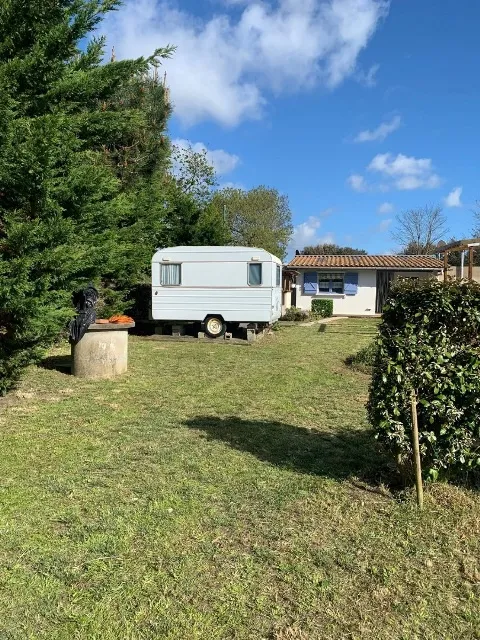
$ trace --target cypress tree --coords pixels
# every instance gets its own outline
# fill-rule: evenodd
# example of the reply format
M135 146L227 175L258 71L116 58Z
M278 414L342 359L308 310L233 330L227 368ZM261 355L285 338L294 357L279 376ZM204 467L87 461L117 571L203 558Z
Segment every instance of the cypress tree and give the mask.
M0 8L0 392L5 392L18 378L23 367L36 360L60 333L71 313L71 295L74 290L88 282L118 278L120 264L127 270L133 254L132 247L142 235L137 233L139 224L152 225L152 220L140 224L133 191L140 189L141 181L161 170L157 145L162 141L147 133L151 114L156 113L166 120L168 113L165 101L161 110L149 109L132 97L140 84L145 84L150 69L171 53L171 48L157 50L151 57L102 64L104 40L94 38L83 50L80 45L106 14L118 6L118 0L4 0ZM148 100L158 100L162 89L148 88ZM136 171L128 170L132 158Z

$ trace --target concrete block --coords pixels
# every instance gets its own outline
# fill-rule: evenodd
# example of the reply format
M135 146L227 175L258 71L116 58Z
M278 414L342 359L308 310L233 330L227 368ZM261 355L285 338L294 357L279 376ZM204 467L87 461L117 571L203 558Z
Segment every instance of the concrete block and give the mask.
M72 372L74 376L93 379L113 378L126 372L128 367L128 329L111 329L99 330L98 326L106 327L108 325L98 325L93 329L89 329L78 343L72 345Z
M184 336L185 334L185 325L173 325L172 328L172 336L177 336L175 337Z
M256 334L255 330L249 329L248 328L246 332L247 336L247 342L251 343L256 341Z
M200 331L199 333L198 331L197 338L200 339L204 339L205 337L205 333Z
M226 332L224 335L224 339L228 341L228 340L232 340L233 334L230 332Z

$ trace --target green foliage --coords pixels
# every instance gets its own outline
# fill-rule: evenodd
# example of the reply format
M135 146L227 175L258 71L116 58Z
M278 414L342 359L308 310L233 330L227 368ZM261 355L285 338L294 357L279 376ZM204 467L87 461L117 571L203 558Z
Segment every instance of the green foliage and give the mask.
M378 348L377 343L374 341L364 347L351 356L346 359L346 364L354 369L362 371L367 373L371 373L376 360Z
M171 53L170 48L158 51L150 58L103 64L103 41L95 40L81 50L80 44L106 13L118 4L117 0L32 1L10 0L0 7L0 235L0 393L4 393L18 377L23 366L38 359L43 349L55 339L72 313L71 293L91 280L103 284L103 296L106 305L120 305L132 280L139 272L138 254L144 249L142 243L156 225L153 214L145 219L135 196L157 167L159 141L149 132L156 117L167 117L168 109L153 108L154 97L158 107L160 94L158 86L149 88L148 108L132 95L146 83L149 68Z
M313 246L306 246L300 253L303 255L367 255L367 251L360 249L356 249L348 246L344 247L334 244L320 244Z
M333 316L333 300L329 299L313 299L311 305L311 311L316 317L325 318Z
M288 322L297 321L299 322L308 320L310 316L310 313L297 307L292 306L292 307L286 309L285 313L281 319L284 321L290 321Z
M228 244L230 235L221 215L211 204L200 201L191 194L183 191L179 184L175 183L168 188L166 215L163 242L157 246L203 246Z
M421 453L426 471L433 478L459 473L477 475L480 469L480 288L477 283L459 282L440 283L434 280L424 281L403 281L393 288L384 310L368 406L370 419L379 439L407 467L411 456L411 389L417 393Z
M172 175L175 177L175 181L181 192L190 196L198 203L206 203L210 202L212 198L213 190L217 185L217 180L215 170L208 159L206 150L197 151L191 146L182 146L178 144L174 144L172 149L171 166Z
M270 252L281 259L285 257L288 243L292 232L291 213L287 196L282 195L275 189L259 186L249 191L245 191L241 189L227 188L218 192L213 199L213 205L221 216L225 215L227 226L230 231L233 245L257 247Z

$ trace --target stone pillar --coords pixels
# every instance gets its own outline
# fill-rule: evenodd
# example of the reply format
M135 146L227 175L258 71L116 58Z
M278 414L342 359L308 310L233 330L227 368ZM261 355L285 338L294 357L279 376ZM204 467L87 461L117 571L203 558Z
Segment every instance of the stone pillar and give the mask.
M113 378L126 372L128 365L128 329L134 327L135 323L115 324L92 324L79 342L72 345L72 372L74 376L92 379Z

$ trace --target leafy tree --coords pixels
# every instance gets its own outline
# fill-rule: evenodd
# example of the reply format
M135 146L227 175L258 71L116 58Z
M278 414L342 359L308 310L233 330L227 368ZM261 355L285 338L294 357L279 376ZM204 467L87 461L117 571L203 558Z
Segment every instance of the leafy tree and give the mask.
M132 104L118 105L119 92L131 90L133 82L142 77L164 56L170 55L171 49L158 50L149 58L102 64L104 42L95 38L82 50L79 45L96 27L106 13L119 5L118 0L29 0L9 0L0 5L0 231L0 391L5 392L18 377L23 367L36 360L60 332L71 312L70 297L75 288L118 272L118 265L126 264L132 252L133 227L136 223L134 200L124 186L132 178L118 160L126 158L128 146L140 130L147 131L146 111ZM150 138L137 158L142 168L149 165Z
M170 185L167 205L168 211L165 221L163 241L160 246L185 246L220 245L227 244L231 237L223 219L211 204L197 201L192 195L183 191L178 184Z
M313 246L307 246L299 253L302 255L367 255L367 251L361 249L357 249L349 247L348 246L344 247L334 244L321 244Z
M213 204L219 215L224 215L227 225L230 230L233 244L241 246L256 246L264 249L283 259L286 254L287 246L292 232L291 213L287 196L281 195L276 189L260 186L248 191L232 188L227 188L220 191L213 197Z
M438 243L447 232L446 217L440 207L428 205L421 208L408 210L401 213L396 216L396 225L392 233L392 237L401 246L401 253L412 255L430 255L435 252Z
M175 178L175 182L181 192L189 195L198 203L208 203L212 198L213 190L217 185L217 180L214 167L209 163L206 151L195 151L191 146L185 147L178 145L173 145L171 160L171 175Z
M150 265L152 253L163 243L169 212L167 202L169 179L167 174L170 164L170 144L166 133L168 117L171 111L166 87L159 80L156 68L153 74L140 73L133 77L117 91L108 104L112 110L121 112L135 110L139 116L136 128L131 130L121 143L109 148L101 145L105 157L121 182L120 186L123 196L125 217L118 231L119 245L123 247L122 253L112 271L103 275L105 312L119 311L128 306L133 291L137 289L137 285L150 280Z
M161 202L161 209L157 219L161 219L162 227L157 237L157 247L200 245L219 245L229 243L231 237L222 215L212 206L213 190L217 183L215 171L210 164L204 151L197 152L190 147L186 148L178 145L173 145L167 175L159 175L157 206Z

